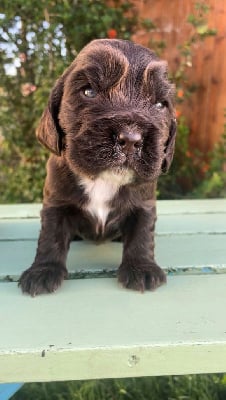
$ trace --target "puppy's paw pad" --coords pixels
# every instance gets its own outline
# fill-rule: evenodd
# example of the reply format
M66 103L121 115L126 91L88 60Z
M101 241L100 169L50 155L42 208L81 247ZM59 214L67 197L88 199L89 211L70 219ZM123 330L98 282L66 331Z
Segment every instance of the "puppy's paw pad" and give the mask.
M123 265L123 264L119 267L118 274L118 279L122 286L130 289L137 290L143 292L146 290L154 290L158 287L165 283L166 283L166 276L164 272L158 265L153 263L154 264L143 265L139 266L129 265Z
M63 280L67 277L67 271L65 267L60 264L49 263L47 264L35 264L31 267L23 272L19 280L18 284L21 288L23 293L27 293L34 297L39 294L46 293L50 293L56 291L61 284Z

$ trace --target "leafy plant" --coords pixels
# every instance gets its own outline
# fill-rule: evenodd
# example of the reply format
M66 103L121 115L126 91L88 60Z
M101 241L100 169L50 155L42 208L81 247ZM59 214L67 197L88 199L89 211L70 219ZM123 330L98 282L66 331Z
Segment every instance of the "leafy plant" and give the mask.
M25 385L17 394L13 396L12 400L29 400L32 398L38 400L128 400L133 399L140 400L224 400L226 393L225 377L221 375L189 375L187 376L151 377L142 378L120 379L108 379L104 380L54 383L30 384Z
M209 159L210 161L203 176L201 184L196 187L193 192L193 197L207 197L216 198L220 197L225 198L226 196L226 122L224 125L224 130L220 142L216 144L214 149L209 155ZM226 113L225 116L226 119Z

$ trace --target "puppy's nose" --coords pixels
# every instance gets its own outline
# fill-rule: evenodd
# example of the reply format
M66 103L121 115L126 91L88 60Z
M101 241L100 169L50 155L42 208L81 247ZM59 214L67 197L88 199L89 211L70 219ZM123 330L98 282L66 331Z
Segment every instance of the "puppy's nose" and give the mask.
M134 152L141 147L142 142L142 138L140 133L136 132L121 132L118 136L118 143L125 154L126 153L132 153Z

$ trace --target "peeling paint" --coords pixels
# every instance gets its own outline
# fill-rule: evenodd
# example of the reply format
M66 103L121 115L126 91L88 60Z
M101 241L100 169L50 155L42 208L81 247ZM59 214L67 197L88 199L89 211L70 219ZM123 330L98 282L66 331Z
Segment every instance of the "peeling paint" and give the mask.
M134 355L131 355L128 359L128 365L129 367L133 367L137 365L138 364L140 360L138 356Z
M177 266L163 267L164 271L169 275L189 275L224 274L226 273L226 264L218 264L214 265L199 265ZM117 278L117 268L111 269L96 269L92 270L87 268L82 270L70 272L69 273L67 280L81 279L100 278ZM0 283L18 282L20 276L16 275L2 275L0 278Z

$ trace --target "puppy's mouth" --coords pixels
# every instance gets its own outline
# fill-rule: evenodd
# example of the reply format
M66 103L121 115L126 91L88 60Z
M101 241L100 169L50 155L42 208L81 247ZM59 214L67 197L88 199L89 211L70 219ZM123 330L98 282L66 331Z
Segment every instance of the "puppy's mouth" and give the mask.
M140 158L138 155L132 154L126 154L120 151L116 151L113 156L113 169L119 173L120 174L122 174L126 172L124 171L131 170L136 170L136 164Z
M130 171L133 175L133 181L147 181L154 180L160 175L161 171L161 163L162 157L156 151L155 146L149 150L149 153L142 145L131 152L124 153L122 149L115 149L113 156L113 168L111 168L119 174L123 175Z
M104 171L99 175L104 178L105 177L109 179L112 179L120 185L126 185L131 183L134 182L135 176L135 175L134 171L130 168L124 165L123 166L113 167L107 170Z
M76 171L94 178L104 171L113 171L119 176L126 176L129 170L133 172L133 180L140 180L144 181L151 180L160 174L161 166L162 152L159 145L159 137L158 130L151 123L150 126L140 124L130 123L126 124L124 120L116 119L108 121L98 119L92 123L88 121L81 126L80 132L76 136L72 135L66 136L69 143L66 149L66 155L71 166Z
M140 146L137 146L132 149L123 149L120 145L119 147L117 143L115 147L114 146L113 163L113 168L117 173L122 175L126 173L126 171L133 171L133 175L139 176L145 179L146 177L146 173L144 172L147 172L147 179L148 177L148 170L150 166L145 160L143 157L143 153L142 144L141 142ZM145 169L145 165L146 163L146 167ZM141 170L142 168L142 172L141 174Z

